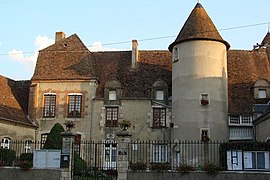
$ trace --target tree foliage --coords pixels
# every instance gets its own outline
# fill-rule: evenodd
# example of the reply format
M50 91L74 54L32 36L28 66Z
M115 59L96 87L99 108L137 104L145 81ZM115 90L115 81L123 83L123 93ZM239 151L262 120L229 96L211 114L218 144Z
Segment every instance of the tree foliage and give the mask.
M63 139L61 135L62 134L60 133L65 131L62 125L58 123L56 123L53 127L48 135L44 145L43 148L44 149L60 149L61 151L62 147L62 139Z

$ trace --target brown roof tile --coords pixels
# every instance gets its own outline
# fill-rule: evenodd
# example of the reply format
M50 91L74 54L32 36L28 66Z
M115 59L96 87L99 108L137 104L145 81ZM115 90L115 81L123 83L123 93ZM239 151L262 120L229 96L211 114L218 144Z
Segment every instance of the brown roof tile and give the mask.
M31 80L75 80L79 80L79 79L83 80L88 79L95 78L94 73L92 62L92 56L89 50L85 46L76 34L74 34L69 37L50 46L40 51L39 54L34 74Z
M248 51L238 50L228 50L228 86L229 108L230 113L244 113L248 112L252 110L252 105L259 102L253 98L254 93L253 92L253 86L256 81L260 78L264 78L270 81L270 67L268 58L266 52L263 49Z
M169 46L169 49L172 53L172 50L173 46L180 43L185 41L196 40L211 40L218 41L224 43L227 47L228 50L230 46L226 41L225 42L219 33L211 19L203 7L200 3L197 3L195 7L192 11L181 30L178 35L175 41Z
M14 122L21 123L32 126L35 126L30 120L27 116L28 97L29 93L30 81L14 81L5 77L1 76L0 77L0 85L1 89L0 102L0 119L5 120L13 121Z
M160 80L164 80L169 87L171 87L171 54L167 51L139 51L139 61L135 70L131 69L131 51L119 51L117 52L94 52L93 55L95 57L96 71L98 75L100 83L97 90L97 97L103 97L105 83L111 80L116 80L120 82L122 86L123 93L123 97L134 98L151 98L151 88L155 81ZM169 92L171 92L171 88L169 88Z

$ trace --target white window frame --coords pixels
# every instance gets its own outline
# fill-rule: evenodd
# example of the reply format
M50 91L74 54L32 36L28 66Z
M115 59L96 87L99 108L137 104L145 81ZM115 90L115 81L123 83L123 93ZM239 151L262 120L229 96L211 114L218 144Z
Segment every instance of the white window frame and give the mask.
M269 170L269 152L267 151L244 151L244 170ZM258 153L264 153L264 168L259 168L258 165L259 165L258 162ZM255 162L252 161L256 160L255 161Z
M2 137L1 144L1 148L8 149L10 149L10 145L11 139L6 137L4 137L3 139Z
M153 144L152 149L153 147L153 162L156 163L164 163L168 162L168 145L166 144Z
M108 141L104 144L104 165L103 169L105 170L108 169L116 169L117 167L117 143L113 141L112 142Z
M258 97L259 99L263 99L267 97L267 94L266 89L258 89Z
M163 101L164 99L164 91L162 90L157 90L156 93L155 100L159 100Z
M116 90L109 90L109 100L116 100L117 99Z
M253 116L248 114L244 114L240 115L229 114L228 119L229 117L229 125L238 125L242 126L243 125L248 126L252 126Z
M25 153L29 153L32 152L31 148L31 144L34 143L30 140L26 140L24 143L24 147Z

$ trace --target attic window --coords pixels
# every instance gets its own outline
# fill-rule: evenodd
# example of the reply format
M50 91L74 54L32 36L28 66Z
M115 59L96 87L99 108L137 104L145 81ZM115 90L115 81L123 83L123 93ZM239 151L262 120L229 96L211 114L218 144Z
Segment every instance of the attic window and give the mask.
M157 90L156 93L155 99L158 100L164 100L164 91L162 90Z
M266 89L259 89L258 92L258 98L261 99L266 98Z
M66 42L65 44L62 45L65 47L67 47L68 46Z
M116 90L110 90L109 93L109 100L116 100Z

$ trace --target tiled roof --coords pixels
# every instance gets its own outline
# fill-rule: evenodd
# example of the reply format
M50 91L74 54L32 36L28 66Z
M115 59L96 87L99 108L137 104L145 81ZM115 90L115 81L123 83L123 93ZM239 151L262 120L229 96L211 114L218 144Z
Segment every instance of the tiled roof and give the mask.
M87 80L93 78L95 78L93 68L92 61L93 63L91 54L76 34L74 34L69 37L50 46L40 51L39 54L34 74L31 80L75 80Z
M32 122L28 119L27 114L28 99L29 93L30 81L14 81L5 77L1 76L0 77L0 85L1 89L0 100L0 120L6 120L24 124L26 125L35 126Z
M252 104L257 103L265 103L270 100L266 98L263 102L260 100L256 100L253 98L254 94L253 87L254 83L260 78L264 78L270 81L270 67L268 58L265 49L258 49L256 50L247 51L239 50L228 50L228 85L229 107L229 111L232 113L244 113L251 111L252 107Z
M103 52L96 52L92 53L95 58L95 67L100 83L97 90L97 97L103 97L105 83L111 80L116 80L120 82L122 86L123 97L132 98L151 98L151 88L155 81L160 80L165 81L169 88L169 94L171 91L171 54L167 51L160 51L139 51L139 61L137 65L137 68L133 69L131 67L131 51Z
M226 41L225 42L219 33L211 19L203 7L200 3L197 3L195 7L192 11L185 23L174 42L169 46L169 49L172 53L172 50L173 46L180 43L185 41L196 40L211 40L218 41L224 43L227 47L228 50L230 46Z
M171 60L172 56L170 52L161 50L146 51L139 51L139 61L135 69L131 68L132 51L126 51L89 52L80 40L76 34L75 34L41 51L39 55L34 76L31 80L85 80L93 78L97 78L100 83L97 90L97 97L103 98L104 92L104 87L105 83L111 80L116 80L120 82L122 86L123 98L149 98L151 95L151 88L155 81L160 80L164 80L168 86L169 90L169 95L171 95L171 75L172 65ZM239 50L228 50L228 81L229 113L245 113L251 111L253 103L265 103L268 99L263 102L255 101L253 97L253 86L256 80L263 78L270 80L270 67L268 58L264 48L249 51ZM64 48L63 44L68 44ZM80 52L75 48L79 48Z

